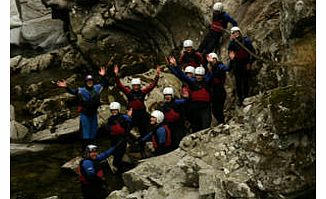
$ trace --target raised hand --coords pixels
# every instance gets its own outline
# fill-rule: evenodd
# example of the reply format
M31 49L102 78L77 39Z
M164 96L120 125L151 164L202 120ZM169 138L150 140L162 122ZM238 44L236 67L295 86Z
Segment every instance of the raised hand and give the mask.
M117 64L114 66L114 71L115 75L118 75L119 72L119 68Z
M106 67L100 67L99 74L99 75L104 76L105 76L106 72Z
M127 111L127 115L130 117L132 117L132 115L133 109L131 108Z
M208 62L213 62L213 58L211 56L207 55L206 58Z
M57 84L58 87L62 88L66 88L67 86L67 81L65 80L58 80L56 84Z
M176 66L177 65L175 57L171 56L170 56L166 59L168 59L168 63L174 66Z

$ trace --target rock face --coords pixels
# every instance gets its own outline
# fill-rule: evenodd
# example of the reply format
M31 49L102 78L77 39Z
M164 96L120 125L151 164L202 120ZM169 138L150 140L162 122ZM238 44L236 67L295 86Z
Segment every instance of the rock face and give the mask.
M52 19L51 9L45 7L41 0L20 0L16 1L14 0L10 0L10 43L19 46L24 44L28 44L35 48L39 47L46 50L50 50L55 48L67 42L67 39L63 31L63 22L59 19Z
M129 192L128 199L133 194L138 193L137 198L152 198L149 192L155 192L159 198L187 198L184 194L192 190L191 198L264 198L293 197L299 192L303 192L309 187L313 187L315 182L314 166L315 162L314 137L310 123L301 122L309 117L313 117L314 103L314 96L310 91L298 86L290 86L285 88L278 88L267 92L259 96L255 96L247 99L247 106L243 109L244 123L240 124L232 121L227 125L222 125L193 134L184 138L180 144L180 148L168 154L148 159L135 168L123 174L123 178ZM294 97L281 105L274 101L281 93ZM306 106L301 110L290 107L298 101ZM297 120L293 121L294 115Z
M210 4L205 1L174 1L170 0L166 1L145 1L137 0L131 1L124 0L120 1L101 1L92 5L87 7L77 3L72 9L71 18L72 31L77 35L77 45L82 52L92 60L95 65L101 65L107 62L109 57L113 55L117 55L116 59L123 62L126 61L120 57L126 54L131 54L135 55L134 60L140 64L152 61L150 57L139 62L140 57L151 55L159 56L159 60L171 52L171 48L179 47L185 39L192 38L195 42L195 46L198 47L200 40L205 29L205 24L208 20L204 15L208 13L207 11Z

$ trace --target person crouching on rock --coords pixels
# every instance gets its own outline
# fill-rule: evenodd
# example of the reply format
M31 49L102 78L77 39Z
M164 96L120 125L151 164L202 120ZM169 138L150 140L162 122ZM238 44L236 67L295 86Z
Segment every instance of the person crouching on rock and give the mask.
M100 163L113 153L119 145L119 142L118 144L103 152L99 154L97 152L97 145L90 145L86 146L85 153L85 158L81 161L79 166L80 174L79 179L80 177L81 188L82 194L84 199L103 199L107 197L109 193L108 192L105 181L103 170Z
M57 82L57 86L62 88L66 88L67 92L74 95L78 97L78 111L80 114L80 125L82 133L82 150L84 150L86 146L90 144L95 139L97 132L98 125L97 110L100 105L100 94L103 90L107 88L109 84L108 81L105 77L106 72L105 67L101 67L99 73L101 77L100 84L94 84L94 79L92 75L87 75L85 78L85 86L75 89L68 87L66 80L60 80Z
M141 143L143 143L147 141L151 140L154 150L155 150L153 154L156 156L164 154L171 151L171 132L168 126L163 124L164 119L164 115L161 111L157 110L154 110L151 114L150 122L151 126L152 124L153 130L144 137L139 139Z
M163 89L164 101L162 105L161 105L160 109L164 114L164 121L168 126L171 131L171 138L172 146L170 146L174 149L178 148L179 144L179 143L184 136L185 136L184 131L185 133L184 124L184 118L183 109L186 104L188 100L183 98L179 99L176 99L174 95L174 91L172 87L166 87Z
M132 109L129 110L127 114L124 114L120 113L121 106L120 103L116 102L112 102L109 106L110 107L111 115L108 119L108 121L105 127L106 131L110 134L111 140L111 144L114 145L119 144L117 143L121 142L123 143L118 146L120 147L114 151L116 152L113 152L114 159L113 161L113 165L118 169L118 173L123 170L122 167L122 160L124 153L125 155L127 144L127 136L129 135L132 125L131 114L132 116Z

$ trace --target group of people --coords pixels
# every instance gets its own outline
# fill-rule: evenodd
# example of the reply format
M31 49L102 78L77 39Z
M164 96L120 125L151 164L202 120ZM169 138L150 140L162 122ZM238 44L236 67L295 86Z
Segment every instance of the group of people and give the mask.
M163 92L164 98L162 103L153 111L149 114L145 105L145 98L158 84L161 69L157 66L155 79L148 86L142 86L141 78L133 78L130 86L125 85L120 81L118 64L114 66L115 83L117 87L128 98L127 111L124 115L121 111L121 104L115 101L109 104L111 115L105 125L105 131L110 135L112 142L112 147L103 153L97 154L97 146L93 145L98 126L97 122L97 109L100 104L100 93L110 85L105 77L106 69L102 66L99 71L100 83L95 84L93 76L87 75L85 79L85 85L76 89L70 88L64 79L57 82L58 87L66 88L67 92L77 96L79 100L78 109L80 116L80 125L82 133L82 147L85 153L85 157L80 163L82 190L84 198L104 198L107 194L103 185L103 172L98 165L99 161L105 160L110 155L114 156L113 165L118 169L122 167L122 158L126 150L132 128L137 127L140 137L130 139L142 147L146 141L151 141L154 149L153 155L160 155L168 152L178 147L180 141L185 135L185 121L189 121L192 133L210 127L213 115L219 125L225 123L224 113L224 105L226 97L226 92L224 86L226 78L226 72L233 70L236 82L237 103L240 107L243 101L249 94L249 72L252 64L255 60L253 56L255 51L249 38L243 35L236 21L224 11L222 3L218 2L213 5L213 20L208 32L197 50L193 49L193 40L185 40L183 44L184 50L178 59L172 56L166 57L167 65L170 71L183 82L180 91L180 98L176 98L175 91L172 87L164 87ZM227 27L228 23L232 24L230 40L228 46L229 64L223 64L214 50L219 50L224 32L228 32Z

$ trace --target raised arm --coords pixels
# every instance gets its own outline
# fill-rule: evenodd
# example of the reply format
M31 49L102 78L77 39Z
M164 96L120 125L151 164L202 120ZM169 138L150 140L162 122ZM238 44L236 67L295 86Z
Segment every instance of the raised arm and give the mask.
M194 81L194 80L186 76L184 72L180 69L181 68L177 66L176 59L172 56L171 56L167 58L166 59L169 65L169 69L170 69L172 73L176 75L176 77L182 81L184 81L191 85L193 85Z
M130 92L131 90L121 83L123 82L120 81L119 74L118 76L119 70L118 65L115 65L114 67L115 81L118 88L125 94L131 93Z
M229 14L225 13L225 17L229 23L230 23L234 26L232 27L237 26L238 26L238 22L237 24L236 20L233 19Z
M146 94L152 91L156 86L158 82L160 73L161 70L159 66L157 66L156 71L156 75L153 82L149 85L142 89L142 92Z
M114 152L114 151L120 143L118 143L118 144L101 153L97 155L96 160L100 161L104 160Z
M108 88L109 84L109 82L107 78L105 77L106 73L106 67L100 67L99 71L100 79L100 83L103 88L104 89Z
M57 84L57 86L61 88L65 88L67 92L73 95L78 95L78 89L75 89L68 87L67 82L66 80L58 80L56 84Z

